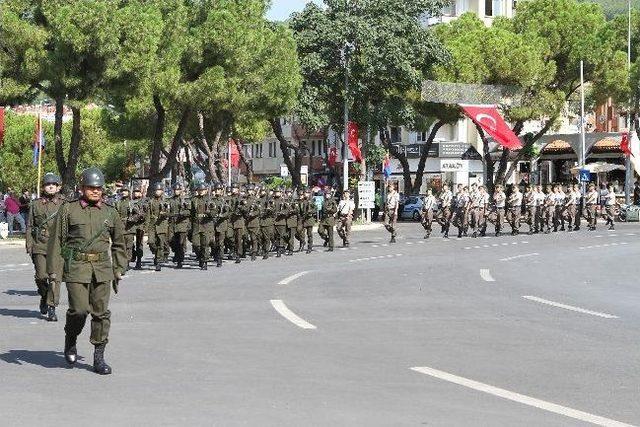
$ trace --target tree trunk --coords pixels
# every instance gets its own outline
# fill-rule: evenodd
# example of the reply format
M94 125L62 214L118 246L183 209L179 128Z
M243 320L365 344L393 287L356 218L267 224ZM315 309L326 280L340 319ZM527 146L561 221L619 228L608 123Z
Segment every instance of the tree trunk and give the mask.
M424 171L426 165L426 161L428 157L429 150L431 149L433 142L440 128L446 123L440 120L433 125L422 152L416 172L416 176L412 188L412 194L419 194L422 186Z
M171 171L177 160L178 150L182 142L184 133L186 129L190 115L190 109L186 108L182 113L177 129L172 141L170 150L166 158L165 165L160 169L160 155L163 149L162 139L161 136L159 142L155 137L159 135L154 135L152 159L149 176L149 195L151 195L151 190L155 183L159 182ZM154 162L154 155L157 155L157 162ZM163 109L162 119L164 122L164 111ZM158 117L158 123L160 120L160 114ZM156 131L160 128L156 127Z
M63 146L62 133L64 109L64 102L62 98L57 98L55 102L54 136L54 143L56 164L60 175L62 176L66 169L66 164L64 156L64 150Z
M282 127L279 118L274 118L269 120L276 139L280 142L280 148L283 154L284 161L289 171L292 181L293 188L301 188L302 186L300 170L302 163L302 154L300 148L295 146L287 141L283 134ZM293 153L293 160L289 151L290 149Z
M81 111L79 107L72 107L72 129L71 138L67 161L66 162L66 166L62 174L63 192L68 193L73 192L76 184L76 172L80 151L80 145L82 137L81 128Z
M160 161L163 149L163 139L166 120L166 112L158 95L154 95L153 98L154 107L156 111L156 118L154 126L154 133L151 142L151 154L149 174L150 181L155 178L155 182L150 182L148 193L149 196L151 196L153 184L158 181L156 177L157 177L160 167Z

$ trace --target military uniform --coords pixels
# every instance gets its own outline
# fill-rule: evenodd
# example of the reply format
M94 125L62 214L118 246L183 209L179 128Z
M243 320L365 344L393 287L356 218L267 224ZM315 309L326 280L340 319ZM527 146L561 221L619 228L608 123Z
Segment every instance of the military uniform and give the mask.
M210 210L210 204L208 195L198 194L191 198L191 203L190 214L192 223L191 227L192 233L192 244L198 260L200 268L206 270L208 262L210 258L210 249L214 236L214 219ZM205 185L201 184L197 187L197 191L202 191L206 189Z
M136 263L134 268L139 270L142 266L142 260L144 253L144 236L146 232L146 213L148 209L147 200L142 196L140 187L134 187L131 206L131 211L128 220L135 229L135 252L130 259L131 261Z
M230 226L231 206L229 205L225 196L221 194L222 188L223 187L219 186L216 189L216 194L211 200L211 211L213 212L214 222L214 244L213 242L214 254L218 267L222 266L222 259L224 255L225 241L226 241L229 230L233 231L232 227Z
M440 201L442 213L441 214L441 220L442 234L443 232L446 239L448 236L451 221L452 213L451 207L453 199L453 194L447 187L440 195Z
M51 195L45 195L31 203L26 228L26 249L32 260L35 271L35 281L40 298L40 313L47 316L47 320L57 321L55 310L59 303L61 270L57 272L57 279L49 281L47 271L47 247L57 213L64 200L58 193ZM43 185L54 184L60 186L60 179L52 174L45 174Z
M280 257L285 247L287 240L287 220L289 212L288 211L289 207L285 200L279 195L280 191L277 191L273 201L274 217L274 223L276 234L276 243L277 257Z
M149 203L147 215L148 233L148 243L151 250L154 254L154 262L156 271L161 271L161 264L167 260L167 254L166 250L167 244L167 236L169 229L169 205L162 196L155 196Z
M391 238L390 243L395 243L396 233L396 227L398 218L399 200L399 196L397 192L394 191L387 194L385 205L385 212L384 225L387 230L391 233Z
M321 237L324 241L326 246L328 246L328 251L334 251L334 236L335 216L338 209L337 204L331 194L327 192L324 202L320 211L320 220L318 232Z
M429 194L424 198L421 213L421 224L425 231L424 239L428 239L432 231L432 226L434 218L434 212L437 207L437 201L436 197L431 194Z
M291 194L288 194L286 199L287 213L286 225L287 231L286 230L287 244L287 255L292 255L295 248L295 238L297 233L298 223L298 202L294 200Z
M189 201L182 195L174 195L169 202L169 208L171 236L171 243L170 245L175 255L175 258L178 268L182 268L185 257L186 244L187 240L187 235L189 231L190 225L191 210Z
M92 314L90 342L95 346L94 359L94 370L101 374L111 374L111 369L104 360L104 350L109 338L110 320L111 313L108 308L112 281L117 281L124 273L127 265L126 250L124 239L124 227L116 209L102 201L90 201L84 197L63 203L56 218L48 244L47 261L47 272L52 279L57 279L58 272L62 271L62 279L66 284L68 292L69 306L66 317L65 336L65 357L69 363L74 364L77 358L76 341L84 326L87 315ZM104 185L104 177L98 169L90 168L83 172L81 181L84 188L95 189Z
M128 261L135 260L134 247L136 234L138 227L138 223L140 220L140 212L134 209L134 203L128 195L116 202L115 207L124 226L124 237L127 257ZM120 190L124 192L129 190Z
M512 229L512 235L515 235L519 233L520 221L522 206L522 202L523 198L522 194L518 191L514 191L510 196L508 202L509 208L507 214L507 219Z
M235 260L236 264L240 262L240 257L244 251L244 237L246 225L245 220L245 215L247 207L247 200L243 198L240 195L236 194L231 196L230 200L231 208L231 222L230 226L233 231L233 236Z
M350 199L342 199L338 204L338 221L337 232L340 237L343 241L343 246L348 247L350 243L351 228L352 224L353 216L353 212L355 209L355 203Z
M505 211L506 197L505 193L501 190L495 193L493 197L496 205L496 213L495 232L496 236L500 236L504 222Z
M272 246L273 246L275 237L275 227L274 223L275 207L274 200L268 195L265 193L260 197L261 209L260 225L261 233L261 245L263 253L263 259L267 259Z
M587 217L588 229L591 231L595 231L597 222L597 214L598 192L594 188L590 188L590 189L585 196L585 202L587 213Z
M259 199L252 194L250 194L246 200L247 206L246 204L245 218L247 233L251 247L251 259L255 260L260 248L261 238L261 209L262 205Z
M537 205L536 194L532 189L528 189L524 196L524 200L526 212L526 221L529 226L529 234L533 234L536 228L537 209Z
M306 196L299 204L299 221L301 228L301 236L303 240L303 245L305 245L307 254L313 250L313 228L316 222L317 212L317 208L314 200L310 199L308 192Z

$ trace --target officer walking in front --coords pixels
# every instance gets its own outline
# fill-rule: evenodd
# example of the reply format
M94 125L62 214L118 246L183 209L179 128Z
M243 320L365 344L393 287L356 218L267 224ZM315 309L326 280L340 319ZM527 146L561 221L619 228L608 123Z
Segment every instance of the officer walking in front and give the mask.
M51 280L61 280L66 282L68 293L69 307L66 317L64 354L68 364L74 364L77 359L77 337L83 329L87 315L91 314L91 327L90 342L95 346L93 368L97 374L109 374L113 371L104 359L105 347L109 340L110 318L111 314L108 307L112 284L116 293L118 281L125 272L127 263L122 221L115 208L105 203L102 198L105 181L102 172L96 168L90 168L83 171L81 178L81 197L62 204L56 218L48 244L47 261L47 272ZM57 276L63 270L62 277Z
M434 216L434 212L437 207L437 200L433 193L432 189L428 189L427 194L424 199L422 208L421 213L421 224L425 231L424 239L428 239L432 231L432 227Z
M387 230L391 233L390 243L396 243L396 230L398 217L399 201L399 196L394 186L391 182L388 186L388 191L385 204L385 214L384 225Z
M61 182L59 177L52 173L46 173L43 178L42 197L31 203L26 228L26 250L32 260L35 270L35 280L40 300L40 313L46 316L47 321L58 321L55 309L59 303L60 283L60 272L57 272L57 280L49 280L47 272L47 247L56 215L64 200L59 192Z
M349 191L345 190L341 199L338 205L338 223L337 232L343 241L343 247L349 247L350 241L351 228L353 219L353 213L355 209L355 203L351 200Z
M325 198L320 213L320 221L318 231L319 235L324 241L324 246L329 248L326 250L331 253L334 249L334 237L335 217L338 207L333 196L331 189L327 187L324 194Z

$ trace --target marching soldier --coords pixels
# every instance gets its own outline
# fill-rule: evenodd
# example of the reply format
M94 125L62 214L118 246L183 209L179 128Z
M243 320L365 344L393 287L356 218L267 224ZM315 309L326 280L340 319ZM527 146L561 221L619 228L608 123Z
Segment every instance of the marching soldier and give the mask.
M573 227L575 222L576 210L576 200L578 196L574 191L572 186L568 186L566 196L564 203L564 209L566 213L568 226L568 230L569 232L573 231Z
M298 222L298 212L297 201L294 199L292 191L289 189L286 194L285 202L287 207L287 217L286 224L287 230L286 234L288 241L287 245L287 249L286 256L293 256L295 238L297 230Z
M166 243L169 226L168 220L169 216L169 205L164 199L164 188L162 183L159 182L154 185L154 192L153 197L149 203L149 208L147 213L148 235L148 243L151 250L154 254L155 271L161 271L161 264L166 261L167 257L166 249L167 245Z
M52 230L52 234L48 244L47 271L51 280L61 279L67 283L69 306L66 317L64 354L68 364L74 364L77 359L76 339L84 327L87 315L91 314L91 331L90 342L95 346L93 368L96 373L104 375L111 374L112 368L104 361L104 354L109 335L110 323L109 299L112 285L117 294L119 280L125 272L127 263L122 222L116 210L102 200L104 183L104 176L98 168L90 168L83 171L81 178L81 197L61 205ZM62 271L62 278L57 276Z
M52 173L46 173L43 178L43 196L31 203L26 229L26 250L32 260L35 271L35 280L40 300L39 310L42 315L46 315L46 321L58 321L55 309L59 304L60 282L61 273L57 271L57 280L50 280L47 271L47 248L55 218L64 200L59 192L61 182L59 177Z
M275 216L274 202L272 198L268 193L266 189L262 188L260 192L261 214L260 218L261 244L263 255L263 259L268 259L274 241L275 235L274 214Z
M252 183L248 188L247 206L246 213L246 226L250 244L251 246L251 260L255 261L260 248L261 230L260 218L262 213L261 210L262 205L260 201L256 196L255 192L255 188Z
M434 211L437 207L437 200L433 193L432 189L428 189L427 194L424 199L422 208L421 213L421 224L425 231L424 239L428 239L432 231L432 227L434 216Z
M455 210L451 220L458 229L458 238L462 238L464 233L466 236L468 223L467 222L468 215L468 211L470 207L470 199L468 193L468 189L466 186L461 188L455 199Z
M448 236L451 220L452 214L452 210L451 210L453 198L453 193L449 190L449 186L445 184L442 191L440 195L440 202L442 213L441 223L442 227L441 232L444 233L444 238L448 238Z
M335 218L338 208L331 190L327 188L324 195L325 199L320 212L320 222L318 231L320 236L324 241L324 246L328 247L327 252L332 252L334 249L334 236Z
M535 233L542 232L544 227L545 195L543 189L541 185L537 185L535 188L536 215Z
M135 214L133 212L133 202L131 198L130 192L128 187L122 187L120 190L120 199L115 204L116 209L124 226L124 237L128 262L127 265L127 270L129 270L129 262L135 259L134 247L137 228L136 222L129 220L134 218Z
M235 255L235 263L240 263L241 261L240 257L244 252L244 248L243 244L245 227L246 227L245 220L245 214L247 206L247 201L240 196L237 184L233 184L232 189L232 194L230 199L231 209L231 223L230 225L233 231L233 238L234 246L233 250Z
M343 241L343 247L349 247L352 222L353 218L353 213L355 209L355 203L351 200L349 190L344 190L342 198L338 205L338 221L337 233Z
M273 206L275 218L274 223L276 234L276 257L280 257L285 247L287 239L287 226L288 208L286 203L282 197L282 188L276 188L274 195Z
M390 243L396 243L396 228L398 216L399 202L399 194L396 192L395 187L391 182L388 186L388 191L385 204L385 214L384 225L387 230L391 233Z
M508 221L510 225L512 230L511 235L515 235L519 234L521 212L523 196L519 189L518 185L514 185L512 194L509 196L508 203L507 221Z
M191 214L190 203L184 195L184 186L180 183L175 183L173 187L174 193L173 197L169 200L169 208L171 235L171 247L175 255L175 259L178 269L182 268L184 263L187 239L187 235L189 231Z
M496 237L500 236L504 222L505 210L506 199L506 195L502 186L498 185L495 190L493 197L496 207L496 212L495 235Z
M577 183L573 186L573 190L575 195L575 207L576 213L574 223L574 231L579 231L581 223L582 211L581 206L582 196L582 192L580 187Z
M617 204L616 200L616 196L613 185L608 185L608 192L606 196L604 196L605 200L604 201L606 217L606 225L609 225L609 230L615 230L614 224L615 216L615 207Z
M140 270L142 267L142 262L144 243L143 244L144 238L146 222L147 201L143 197L142 190L139 184L136 184L133 188L133 194L130 214L128 219L135 228L135 253L130 260L135 262L134 270Z
M553 225L555 231L557 227L555 220L555 195L552 189L550 191L549 187L545 187L545 193L546 191L544 202L544 226L546 226L545 234L549 234L551 231L551 226Z
M524 196L524 200L526 212L526 221L529 226L529 235L533 234L537 226L537 198L533 187L527 186L525 195Z
M208 188L205 183L199 182L195 187L196 194L191 198L190 209L190 215L192 223L192 241L193 249L196 254L200 269L207 270L207 266L210 256L210 248L213 237L213 229L214 227L213 218L209 210Z
M565 231L565 215L564 217L565 209L565 204L566 196L561 185L556 185L554 190L555 196L555 209L556 223L561 225L560 231ZM555 228L554 231L558 231Z
M587 213L587 217L588 227L589 231L595 231L597 222L597 215L598 193L594 184L589 184L588 191L585 197L585 202Z
M213 213L214 225L214 229L213 250L216 261L216 265L218 268L222 266L222 261L224 254L225 242L229 229L231 229L230 222L231 212L231 208L224 194L224 186L220 183L215 184L215 194L211 201L210 209Z
M301 228L301 236L303 244L303 249L306 243L306 253L308 254L313 251L313 228L316 222L317 210L315 202L311 197L311 192L307 189L302 195L302 199L299 205L300 213L299 217Z
M481 185L479 188L479 199L478 206L479 204L478 215L478 227L480 230L480 236L483 237L486 235L487 224L487 220L489 207L490 196L487 191L485 186Z

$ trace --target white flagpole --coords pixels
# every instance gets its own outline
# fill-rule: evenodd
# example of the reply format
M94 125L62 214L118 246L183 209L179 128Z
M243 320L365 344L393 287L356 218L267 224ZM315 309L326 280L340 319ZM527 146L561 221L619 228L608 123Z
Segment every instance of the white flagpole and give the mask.
M625 171L625 183L624 187L625 195L625 203L630 205L631 199L631 190L633 178L633 173L630 158L632 157L626 154ZM628 71L630 77L631 63L631 0L628 0L628 44L627 49ZM629 105L627 111L627 121L628 137L629 145L631 142L632 123L631 120L631 97L630 95Z
M228 142L228 184L230 187L231 183L232 176L231 171L232 166L231 163L231 139L229 139Z

